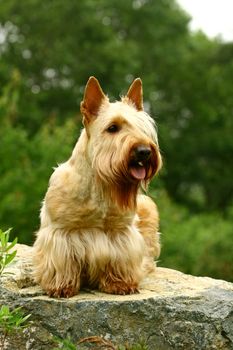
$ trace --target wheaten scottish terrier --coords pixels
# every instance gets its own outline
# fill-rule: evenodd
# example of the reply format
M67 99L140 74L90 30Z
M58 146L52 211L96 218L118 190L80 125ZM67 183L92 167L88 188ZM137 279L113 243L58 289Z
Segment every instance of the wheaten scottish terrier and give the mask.
M141 279L154 269L154 258L159 256L160 248L158 230L158 213L155 205L150 198L140 193L140 188L146 188L149 182L161 167L161 158L153 119L143 109L142 84L140 79L134 80L126 96L119 101L110 104L108 97L103 92L97 80L92 76L87 83L81 107L84 128L69 160L57 167L51 177L41 211L41 224L34 246L34 267L35 279L50 296L59 297L70 297L77 293L82 286L88 286L107 293L118 294L126 294L137 293Z

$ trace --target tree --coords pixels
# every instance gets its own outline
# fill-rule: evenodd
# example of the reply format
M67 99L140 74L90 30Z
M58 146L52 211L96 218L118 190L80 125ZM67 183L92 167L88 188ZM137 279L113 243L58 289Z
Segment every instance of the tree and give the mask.
M224 211L232 203L233 187L231 176L233 169L232 159L233 153L233 141L232 137L233 129L232 117L233 105L232 95L233 89L231 78L233 71L233 57L229 53L233 48L232 44L223 44L208 40L200 34L190 38L191 51L185 63L185 69L176 77L177 87L175 97L178 93L177 106L173 112L174 118L165 117L169 123L170 139L168 135L167 124L164 131L164 151L166 155L166 169L165 182L170 194L177 200L198 205L203 209ZM224 58L223 52L227 52Z
M189 18L178 6L174 0L119 0L51 1L42 3L38 0L23 1L9 0L0 3L1 42L0 47L0 112L1 124L0 133L1 183L0 218L6 228L13 225L17 235L28 240L38 225L38 215L40 204L46 190L47 182L53 166L67 158L77 137L81 122L79 107L85 83L90 75L96 75L104 88L112 97L124 93L133 77L139 76L143 79L145 106L155 118L158 125L160 143L164 161L164 169L161 175L162 184L172 198L188 205L193 209L226 211L232 202L232 123L232 84L231 79L233 67L232 45L208 39L201 33L191 34L188 29ZM152 187L159 186L157 180Z
M43 4L38 0L28 0L23 3L12 0L1 3L0 21L6 35L2 57L4 64L0 72L0 79L6 83L9 79L13 67L17 67L22 77L23 98L18 113L18 122L31 131L36 132L49 116L58 116L61 121L73 114L77 113L85 84L90 75L96 75L111 95L117 95L128 86L128 81L139 74L143 78L147 96L155 92L160 81L164 80L163 75L168 69L173 68L180 56L180 46L188 34L187 25L188 19L176 5L174 1L164 1L101 0L97 2L93 0L78 1L70 0L65 1L59 0L47 2Z

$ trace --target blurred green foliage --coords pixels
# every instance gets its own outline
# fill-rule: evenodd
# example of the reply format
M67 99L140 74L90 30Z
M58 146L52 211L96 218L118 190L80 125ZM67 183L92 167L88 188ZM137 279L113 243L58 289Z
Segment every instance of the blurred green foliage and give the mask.
M219 212L205 212L197 213L179 204L175 204L163 189L152 192L153 197L157 203L160 210L160 223L162 248L158 263L158 266L164 266L170 268L179 270L194 275L206 275L210 277L233 281L233 266L232 262L233 252L232 224L233 216L229 214L226 218Z
M232 256L233 242L232 236L233 194L233 98L233 43L224 43L219 40L210 40L202 33L190 33L188 28L189 16L172 0L101 0L67 1L57 0L42 2L38 0L27 0L23 2L10 0L0 3L0 216L1 228L14 227L14 233L22 242L32 243L39 224L39 210L52 169L58 163L67 159L78 136L81 124L79 106L86 81L90 75L95 75L111 98L116 98L125 92L133 78L139 76L143 79L145 106L158 123L160 145L164 160L164 167L159 178L152 183L151 192L160 206L163 249L160 264L195 274L206 274L215 277L233 280Z

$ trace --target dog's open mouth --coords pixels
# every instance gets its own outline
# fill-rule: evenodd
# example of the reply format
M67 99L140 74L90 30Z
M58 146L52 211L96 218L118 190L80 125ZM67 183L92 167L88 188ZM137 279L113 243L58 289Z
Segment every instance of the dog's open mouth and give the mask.
M129 166L129 172L132 177L136 180L140 181L145 179L147 171L146 170L146 166L143 162L139 161L141 162L131 162Z

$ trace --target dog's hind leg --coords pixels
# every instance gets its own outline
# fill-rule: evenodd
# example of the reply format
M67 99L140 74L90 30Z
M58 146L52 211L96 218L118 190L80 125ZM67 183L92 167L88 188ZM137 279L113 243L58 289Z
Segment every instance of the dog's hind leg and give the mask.
M159 225L159 217L157 208L155 204L152 199L145 195L141 194L137 196L137 213L139 220L137 223L137 226L145 241L147 253L144 259L144 268L146 273L153 272L155 266L154 259L158 258L160 254L160 250L159 231L158 233Z
M70 233L60 229L55 229L49 226L40 229L37 235L37 239L34 246L34 261L35 269L34 274L36 282L41 284L42 288L46 291L49 296L58 297L70 297L77 293L80 287L80 276L85 254L84 249L77 233Z

